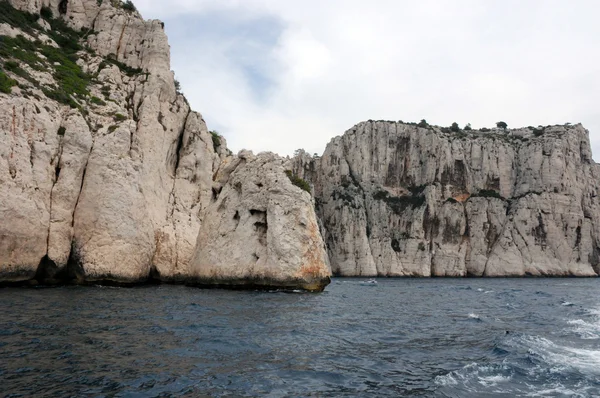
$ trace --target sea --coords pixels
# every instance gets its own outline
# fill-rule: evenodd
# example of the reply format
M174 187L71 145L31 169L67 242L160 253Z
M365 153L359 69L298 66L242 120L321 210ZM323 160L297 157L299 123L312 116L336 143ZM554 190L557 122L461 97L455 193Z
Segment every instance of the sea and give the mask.
M7 397L380 397L600 397L600 279L527 278L521 279L377 279L377 285L366 285L356 278L335 278L323 293L210 290L180 286L160 285L131 288L102 287L0 288L0 396Z

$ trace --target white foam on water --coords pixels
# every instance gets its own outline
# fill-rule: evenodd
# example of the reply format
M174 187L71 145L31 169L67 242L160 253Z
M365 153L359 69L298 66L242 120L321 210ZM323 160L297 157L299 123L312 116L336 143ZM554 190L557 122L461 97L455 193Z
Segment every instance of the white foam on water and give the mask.
M561 305L566 306L573 306L574 304L570 302L566 301L565 301L561 303Z
M510 381L512 378L512 376L492 375L490 376L482 376L478 378L479 383L487 387L494 387L501 383Z
M558 345L551 341L545 338L537 336L526 336L521 338L524 345L528 348L530 353L541 357L545 362L551 366L551 370L561 371L568 368L576 369L584 373L600 375L600 350L584 349Z
M573 331L579 335L581 339L591 340L600 339L600 322L587 322L581 319L574 320L569 320L568 324L573 326Z
M458 381L456 379L453 375L453 372L451 372L445 375L437 376L436 376L434 380L435 384L443 386L454 385L458 385Z
M508 382L512 379L512 375L504 375L509 371L509 367L505 364L493 365L480 365L476 363L472 363L465 366L461 370L454 371L442 376L438 376L433 380L437 385L444 386L456 386L460 384L466 391L475 392L481 392L481 385L487 388L496 387L500 384Z
M597 309L591 309L585 310L588 312L593 315L600 317L600 308L595 308Z
M481 288L478 288L477 290L478 292L482 292L485 290Z
M572 329L581 339L588 340L593 340L600 339L600 309L590 309L585 311L592 315L592 319L576 319L567 321L568 324L571 325Z
M469 313L468 316L469 318L474 319L480 319L480 316L474 313Z
M592 388L588 387L579 388L577 391L566 387L560 383L556 383L543 390L538 390L528 393L524 396L531 397L538 397L561 396L565 396L578 398L589 397L591 396L586 392Z

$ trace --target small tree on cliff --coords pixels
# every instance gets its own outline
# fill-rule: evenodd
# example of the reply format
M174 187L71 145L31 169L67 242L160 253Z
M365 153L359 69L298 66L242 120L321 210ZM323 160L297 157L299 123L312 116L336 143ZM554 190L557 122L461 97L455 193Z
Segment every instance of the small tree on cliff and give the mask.
M499 128L501 128L505 130L507 129L507 123L503 122L505 121L499 121L501 122L497 122L496 125Z
M418 123L418 127L427 128L429 126L426 120L424 119L423 119Z
M122 3L122 8L128 11L133 12L137 11L136 7L135 6L131 0L127 0Z
M460 127L459 127L458 123L455 122L451 124L450 130L453 132L458 132L460 131Z

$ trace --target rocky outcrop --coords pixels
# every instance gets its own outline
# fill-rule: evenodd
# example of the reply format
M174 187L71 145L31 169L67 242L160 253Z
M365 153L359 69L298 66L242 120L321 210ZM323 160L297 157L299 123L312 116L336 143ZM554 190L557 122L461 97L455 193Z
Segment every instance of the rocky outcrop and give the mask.
M210 221L216 216L204 209L220 198L212 189L219 183L229 187L227 166L247 159L230 156L223 138L209 133L201 115L191 110L185 98L176 90L170 65L168 43L161 21L144 21L136 11L125 9L119 1L73 0L11 1L12 5L22 10L43 15L40 19L16 11L0 2L4 15L0 17L0 55L4 66L0 72L12 80L12 87L0 94L0 163L0 280L4 282L65 283L137 283L152 279L170 282L190 282L190 258L199 258L195 247L204 216ZM269 237L269 253L285 252L294 261L325 257L317 250L314 258L293 252L322 242L312 229L308 238L295 235L305 246L277 242L277 234ZM298 194L298 203L294 214L308 223L315 218L310 200ZM297 277L311 291L321 280ZM271 266L278 254L264 255ZM24 56L20 48L26 48L35 58ZM284 277L281 272L272 278L280 281ZM285 192L290 182L281 180ZM215 175L220 175L221 182L212 182ZM280 224L273 218L272 231ZM293 269L294 279L301 268Z
M208 207L198 237L196 252L191 264L194 283L206 286L238 286L268 288L302 289L312 291L322 291L330 280L330 271L324 246L319 230L310 194L293 184L285 173L284 159L266 152L255 156L248 152L242 152L232 165L227 165L217 177L213 191L221 191L217 200Z
M598 197L600 169L592 160L588 132L580 125L552 126L511 130L459 131L399 122L369 121L357 125L343 135L332 140L321 157L313 158L301 151L294 159L294 171L312 182L333 272L338 275L433 276L593 276L599 273L600 210Z

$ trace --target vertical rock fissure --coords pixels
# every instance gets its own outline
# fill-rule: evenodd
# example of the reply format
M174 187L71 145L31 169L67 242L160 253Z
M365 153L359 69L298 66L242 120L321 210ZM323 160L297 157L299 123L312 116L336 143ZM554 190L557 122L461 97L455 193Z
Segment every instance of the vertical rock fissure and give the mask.
M188 120L189 117L191 113L190 109L189 108L185 118L184 119L182 126L179 132L178 137L177 145L175 153L176 158L175 162L174 171L175 179L177 175L177 169L178 169L181 156L181 152L183 147L183 140ZM175 184L174 182L173 189L174 189Z
M116 53L116 59L119 60L119 53L121 48L123 36L127 26L130 20L130 19L128 16L127 22L124 23L120 34L117 46Z
M72 222L72 226L74 227L75 215L76 210L78 206L81 194L84 186L87 169L91 155L93 151L94 146L94 142L92 142L92 144L88 153L85 165L83 169L82 177L79 191L77 197L77 199L73 208Z
M52 278L56 272L57 268L56 264L49 256L50 236L51 232L52 218L53 191L58 181L60 169L60 162L62 155L62 138L59 138L59 144L56 156L55 175L49 194L48 227L46 237L46 247L45 254L41 259L33 279L40 283L45 283L49 282L48 279Z
M94 140L87 155L86 162L82 174L80 187L71 216L71 247L68 258L66 268L61 276L64 281L72 282L83 283L84 279L84 275L83 265L82 265L79 251L75 237L74 222L75 224L75 215L84 186L87 169L94 145Z
M170 215L170 219L175 236L175 240L174 244L175 248L175 253L174 266L177 270L179 266L179 238L176 224L174 214L177 203L176 188L177 176L177 172L182 154L181 153L183 149L183 139L189 116L193 112L189 109L183 121L183 123L178 135L175 153L175 163L173 173L173 182L171 190L172 204ZM160 274L158 276L160 279Z

